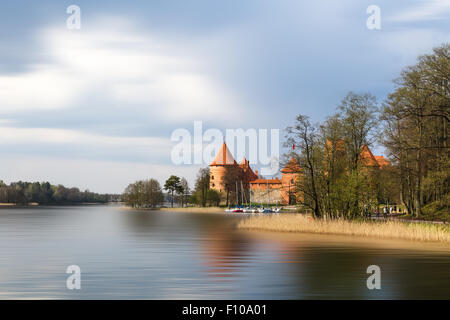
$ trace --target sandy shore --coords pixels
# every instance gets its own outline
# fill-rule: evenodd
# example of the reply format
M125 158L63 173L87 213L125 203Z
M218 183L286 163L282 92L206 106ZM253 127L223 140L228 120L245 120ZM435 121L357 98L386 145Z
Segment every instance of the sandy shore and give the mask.
M32 203L24 204L8 203L0 203L0 207L20 207L33 206L37 206L40 204L33 202Z
M216 207L187 207L185 208L162 208L159 210L163 211L178 212L197 213L225 213L224 208Z
M216 207L188 207L182 208L176 207L172 208L168 207L162 208L153 208L155 209L147 208L135 208L124 206L123 205L122 209L127 210L132 210L153 211L174 212L196 213L215 213L213 214L221 213L225 214L226 213L224 208Z

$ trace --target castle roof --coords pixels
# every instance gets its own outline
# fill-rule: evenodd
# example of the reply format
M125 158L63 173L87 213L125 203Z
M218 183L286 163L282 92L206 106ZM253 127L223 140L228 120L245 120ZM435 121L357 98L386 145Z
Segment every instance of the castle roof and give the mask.
M280 184L282 183L281 179L276 178L274 179L258 179L250 181L251 184Z
M389 161L383 156L375 156L375 158L378 163L380 167L384 167L389 166L391 165Z
M343 139L340 138L335 141L334 142L334 147L336 150L337 151L345 151L345 143ZM326 148L330 149L333 148L333 141L329 139L326 139Z
M244 174L244 180L246 181L250 181L256 179L258 179L257 170L256 173L255 173L250 166L249 160L248 160L244 157L240 164L239 165L242 170Z
M224 165L237 165L237 163L233 157L231 153L227 147L225 141L219 150L219 151L214 159L211 163L210 166Z
M372 153L369 148L366 144L364 144L361 149L360 156L361 161L363 161L365 166L372 166L376 167L380 165Z
M242 167L243 166L249 166L249 162L244 156L239 165Z
M295 158L291 158L291 159L287 164L281 171L283 173L296 173L300 172L301 168L296 159Z

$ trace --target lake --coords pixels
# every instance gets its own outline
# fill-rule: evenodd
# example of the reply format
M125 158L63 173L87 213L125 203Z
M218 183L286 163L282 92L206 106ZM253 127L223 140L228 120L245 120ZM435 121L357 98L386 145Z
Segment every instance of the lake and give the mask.
M117 205L94 206L11 208L0 208L0 299L225 299L450 299L450 246L446 244L433 244L402 241L363 239L322 235L263 233L235 230L236 222L247 217L221 214L191 213L131 210ZM81 290L66 289L66 267L77 264L81 269ZM367 290L366 281L369 276L366 272L368 265L378 265L381 270L381 290Z

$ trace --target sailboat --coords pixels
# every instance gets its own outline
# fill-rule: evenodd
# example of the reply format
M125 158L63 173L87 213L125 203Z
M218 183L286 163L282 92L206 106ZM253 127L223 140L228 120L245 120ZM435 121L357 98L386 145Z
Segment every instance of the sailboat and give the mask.
M255 210L251 208L251 191L249 191L250 203L250 205L244 208L243 207L243 212L246 213L254 213L255 211ZM241 179L241 183L242 199L242 204L245 202L243 201L247 202L246 196L244 190L242 181Z

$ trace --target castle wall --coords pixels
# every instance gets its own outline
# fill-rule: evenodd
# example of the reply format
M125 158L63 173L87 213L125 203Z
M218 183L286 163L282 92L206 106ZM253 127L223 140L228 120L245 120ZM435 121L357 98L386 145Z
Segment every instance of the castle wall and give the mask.
M289 198L289 194L291 194L291 197L294 197L295 189L295 182L299 174L295 173L282 173L282 182L283 188L281 194L283 204L288 204L290 203Z
M277 202L280 206L282 203L281 189L272 189L271 187L270 192L270 196L267 189L252 189L251 192L251 197L252 203L260 204L262 202L263 206L265 204L277 204Z
M225 191L224 180L224 178L229 171L229 170L233 170L230 174L234 175L239 176L242 174L242 170L239 166L227 165L216 165L214 166L210 166L210 188L219 191ZM238 183L242 179L238 178Z
M223 180L222 180L226 172L226 170L224 166L211 166L210 169L210 188L219 191L219 192L224 190Z

